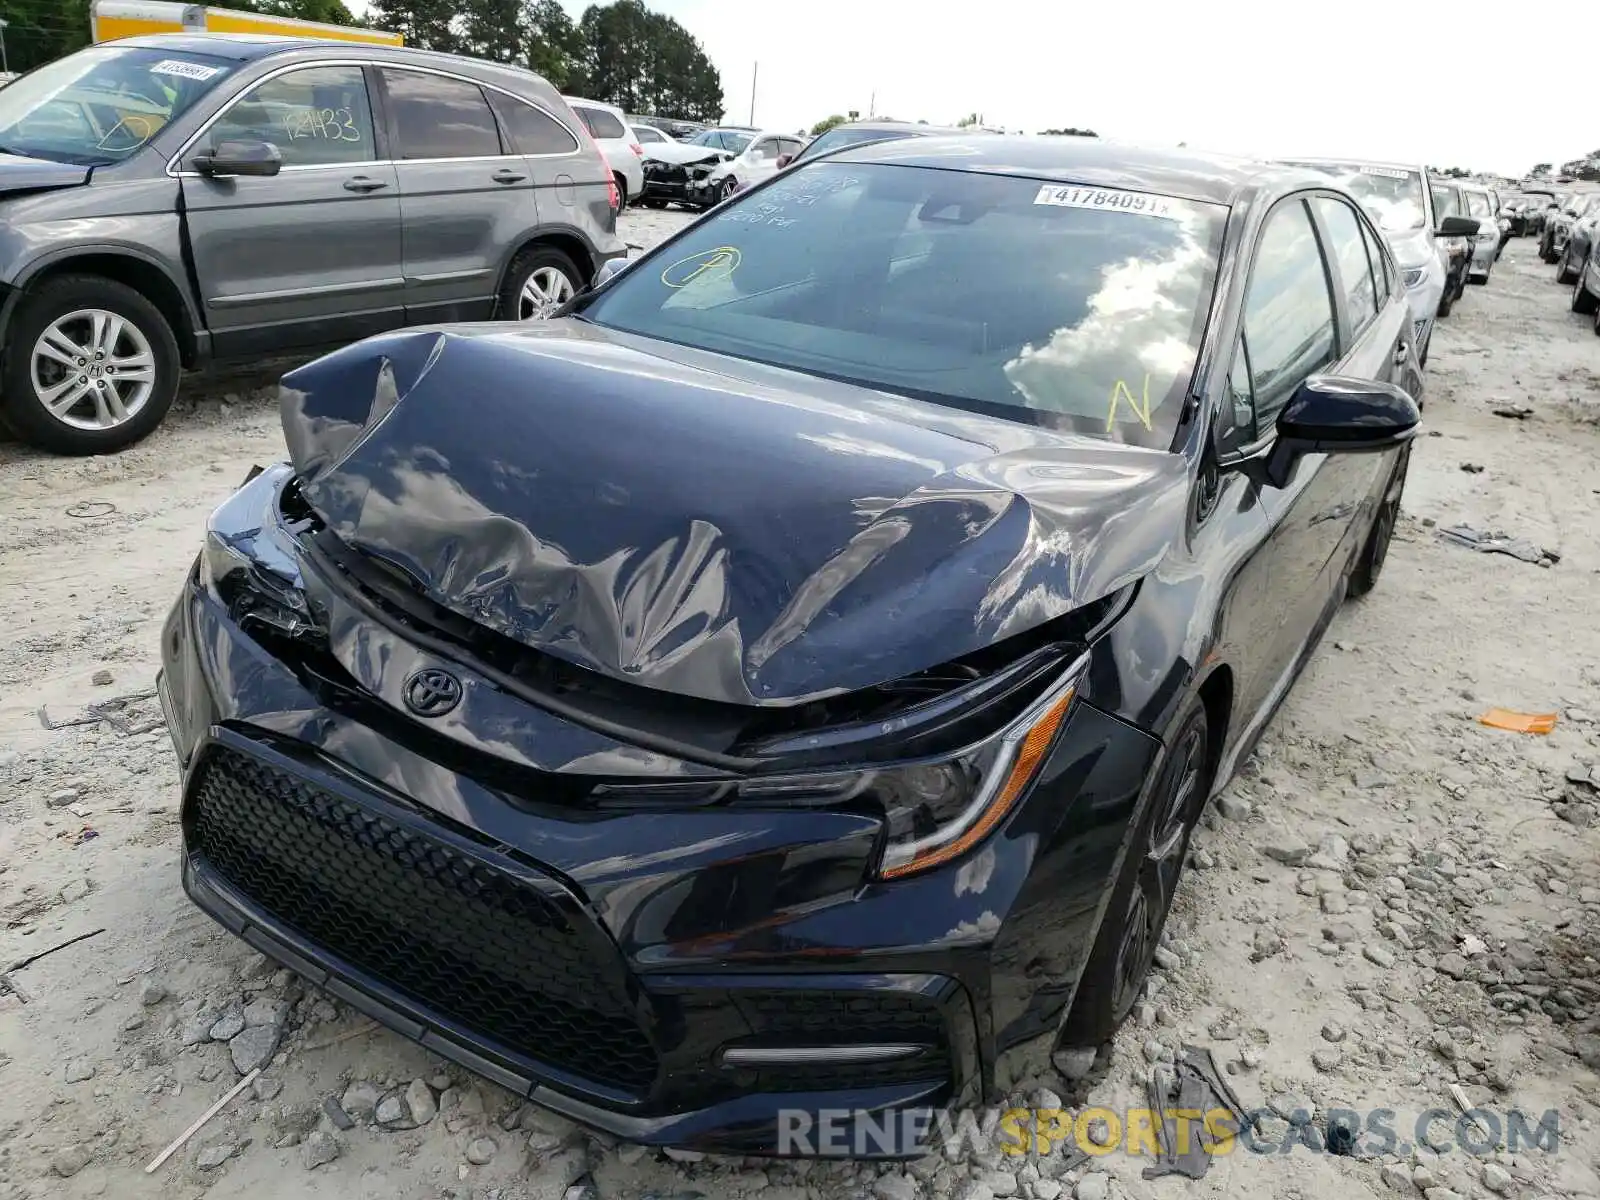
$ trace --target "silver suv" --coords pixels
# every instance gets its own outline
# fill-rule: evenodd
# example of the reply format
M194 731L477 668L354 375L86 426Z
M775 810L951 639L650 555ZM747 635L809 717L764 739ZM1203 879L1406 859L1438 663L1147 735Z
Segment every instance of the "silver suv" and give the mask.
M60 453L114 452L149 434L164 419L183 369L209 363L315 350L405 325L492 318L524 319L546 315L587 285L604 262L627 254L615 231L619 200L610 169L580 122L545 79L519 68L422 51L323 41L212 35L160 35L96 45L34 70L0 92L0 414L22 439Z

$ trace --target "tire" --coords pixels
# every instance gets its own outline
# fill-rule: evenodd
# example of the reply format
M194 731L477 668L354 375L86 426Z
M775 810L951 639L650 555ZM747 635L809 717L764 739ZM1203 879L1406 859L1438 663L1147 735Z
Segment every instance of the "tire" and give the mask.
M1572 285L1577 279L1580 272L1570 268L1570 252L1561 257L1556 277L1558 285Z
M738 189L738 182L731 176L724 181L719 191L716 203L723 203L729 200L735 195Z
M496 311L504 320L529 320L547 317L563 304L577 295L585 285L584 277L568 255L550 245L534 245L520 252L509 268L498 299Z
M1368 537L1349 581L1346 594L1347 598L1359 598L1371 592L1380 577L1400 514L1402 497L1409 466L1410 446L1402 449L1398 463L1388 483Z
M1574 286L1570 306L1572 312L1582 315L1595 315L1600 308L1600 299L1587 291L1584 280L1581 273Z
M632 201L630 197L626 177L621 173L617 171L614 175L614 181L618 192L619 202L619 208L626 208Z
M70 274L50 278L24 295L7 333L8 352L0 385L7 422L22 441L54 453L77 456L110 453L127 448L147 437L164 419L175 398L182 368L176 337L166 318L147 297L127 285L101 276ZM79 346L86 352L73 366L84 366L85 374L56 401L63 405L74 394L78 398L58 414L49 408L39 389L56 390L72 381L67 363L59 358L60 347ZM57 355L38 352L50 330ZM125 360L119 369L112 360Z
M1447 277L1445 288L1436 311L1436 316L1441 319L1448 317L1455 300L1453 284Z
M1539 249L1539 256L1542 261L1547 264L1553 264L1557 261L1557 257L1553 250L1549 239L1542 236Z
M1100 1045L1125 1021L1142 991L1180 879L1191 836L1210 790L1210 733L1203 703L1192 697L1177 723L1170 751L1162 757L1145 811L1141 816L1059 1038L1059 1045L1073 1047Z

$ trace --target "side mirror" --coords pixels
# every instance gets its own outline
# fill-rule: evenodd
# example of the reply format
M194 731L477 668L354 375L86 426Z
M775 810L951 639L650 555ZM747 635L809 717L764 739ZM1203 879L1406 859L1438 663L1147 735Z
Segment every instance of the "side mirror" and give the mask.
M1267 481L1274 487L1286 487L1299 460L1307 454L1376 453L1399 447L1417 435L1421 413L1412 397L1394 384L1336 376L1312 376L1299 387L1282 410L1276 424L1276 440L1266 462Z
M624 270L629 266L629 260L624 257L608 259L602 263L593 280L591 290L598 289Z
M1442 220L1435 235L1444 238L1457 237L1474 238L1478 233L1480 224L1477 219L1457 216L1449 216Z
M276 146L263 141L223 141L211 150L197 155L191 160L194 168L207 177L236 176L270 177L278 175L282 166L282 157Z
M794 156L790 154L783 154L778 157L776 164L777 168L781 169L790 164L793 160Z

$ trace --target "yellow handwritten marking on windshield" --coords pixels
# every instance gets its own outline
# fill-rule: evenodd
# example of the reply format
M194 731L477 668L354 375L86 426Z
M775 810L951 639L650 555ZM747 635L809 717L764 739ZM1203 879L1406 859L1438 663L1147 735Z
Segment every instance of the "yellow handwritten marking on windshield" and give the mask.
M1106 426L1108 433L1112 430L1116 420L1119 404L1125 402L1148 431L1153 429L1149 389L1150 383L1148 372L1143 379L1142 403L1135 397L1125 381L1118 379L1111 391Z
M663 283L670 288L682 288L699 279L727 278L734 272L742 261L742 255L736 247L722 246L697 253L675 262L663 270L661 277Z

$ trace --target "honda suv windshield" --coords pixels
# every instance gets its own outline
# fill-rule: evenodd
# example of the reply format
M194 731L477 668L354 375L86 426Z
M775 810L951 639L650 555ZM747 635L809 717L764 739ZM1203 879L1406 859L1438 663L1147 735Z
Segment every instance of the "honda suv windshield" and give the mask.
M1043 184L1038 180L896 165L828 161L801 166L695 226L605 289L580 310L585 318L612 328L1019 421L1164 449L1172 443L1207 314L1227 210L1220 206L1138 192Z
M218 83L233 65L229 60L166 50L125 47L114 43L85 49L32 71L0 90L0 143L8 152L66 162L96 165L121 161L143 148L159 131Z

